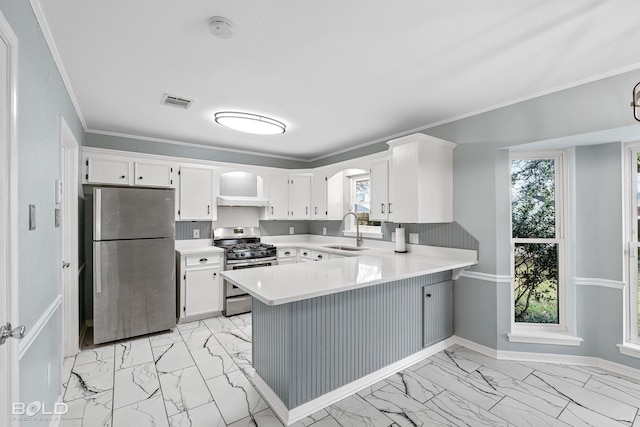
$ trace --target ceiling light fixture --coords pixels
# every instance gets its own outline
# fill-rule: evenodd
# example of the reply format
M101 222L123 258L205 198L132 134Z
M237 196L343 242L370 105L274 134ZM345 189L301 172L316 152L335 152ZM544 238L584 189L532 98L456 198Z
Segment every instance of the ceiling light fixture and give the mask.
M632 100L631 105L633 108L634 118L636 121L640 121L640 82L634 86L632 93L633 97Z
M279 121L266 117L249 113L235 112L219 112L215 114L215 121L221 125L238 131L255 134L266 135L273 135L285 133L286 125Z

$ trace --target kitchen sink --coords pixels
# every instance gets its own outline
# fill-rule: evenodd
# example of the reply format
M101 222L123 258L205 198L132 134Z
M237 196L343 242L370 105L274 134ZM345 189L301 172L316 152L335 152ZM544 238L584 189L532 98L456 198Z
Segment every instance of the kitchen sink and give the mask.
M339 250L350 251L357 251L368 250L368 248L362 248L354 246L334 245L330 245L328 246L323 246L326 248Z

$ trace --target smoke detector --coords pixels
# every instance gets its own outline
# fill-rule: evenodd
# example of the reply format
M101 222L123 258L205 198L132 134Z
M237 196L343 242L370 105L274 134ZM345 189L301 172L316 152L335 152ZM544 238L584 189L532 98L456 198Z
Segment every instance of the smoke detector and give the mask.
M229 19L222 17L216 16L209 19L209 27L210 31L216 38L225 39L229 39L233 37L233 24Z

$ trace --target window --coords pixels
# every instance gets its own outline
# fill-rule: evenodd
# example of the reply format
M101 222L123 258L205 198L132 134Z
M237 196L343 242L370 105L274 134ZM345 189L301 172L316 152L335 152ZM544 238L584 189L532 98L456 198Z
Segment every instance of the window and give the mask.
M563 160L562 153L553 153L549 155L534 154L511 157L511 233L513 288L512 321L515 328L521 327L543 326L552 331L566 330L565 313L566 284L564 270L565 237L563 231L564 206L563 199L564 182L562 178Z
M630 165L630 181L628 187L631 190L629 195L630 205L630 227L626 229L630 230L629 241L629 292L628 297L629 305L628 310L629 315L628 340L636 344L640 344L640 287L638 283L640 276L640 257L638 256L640 253L640 190L640 146L635 145L631 147Z
M382 233L380 221L373 221L369 219L370 209L370 181L369 174L362 174L350 177L350 211L356 213L361 233L368 237L380 238ZM348 222L348 232L356 232L355 222L351 216Z

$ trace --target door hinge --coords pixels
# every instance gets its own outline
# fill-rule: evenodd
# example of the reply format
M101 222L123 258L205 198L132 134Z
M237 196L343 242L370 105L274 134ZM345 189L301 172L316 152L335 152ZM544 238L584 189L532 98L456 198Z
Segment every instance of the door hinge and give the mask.
M180 215L181 211L179 209L178 211L178 215Z
M183 312L187 313L186 312L186 306L183 306Z
M183 277L186 282L186 272L183 276Z

